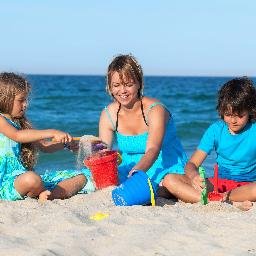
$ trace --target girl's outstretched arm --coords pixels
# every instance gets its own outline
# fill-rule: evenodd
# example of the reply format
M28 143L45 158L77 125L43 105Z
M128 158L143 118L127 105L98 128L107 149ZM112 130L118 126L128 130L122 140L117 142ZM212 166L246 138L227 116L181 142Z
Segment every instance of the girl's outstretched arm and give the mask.
M0 117L0 132L9 138L17 142L24 143L34 142L39 140L46 139L52 139L58 142L64 143L72 141L72 137L67 133L57 130L52 129L42 130L29 129L19 130L14 127L7 122L6 119L1 116Z
M68 149L73 152L77 152L79 149L79 140L74 140L74 138L71 142L67 143L62 143L52 140L41 140L37 142L36 143L37 148L41 151L47 153L53 153L60 150L67 149Z
M36 142L36 145L39 150L46 153L52 153L57 151L65 149L64 148L64 143L60 143L55 141L39 140L41 141Z

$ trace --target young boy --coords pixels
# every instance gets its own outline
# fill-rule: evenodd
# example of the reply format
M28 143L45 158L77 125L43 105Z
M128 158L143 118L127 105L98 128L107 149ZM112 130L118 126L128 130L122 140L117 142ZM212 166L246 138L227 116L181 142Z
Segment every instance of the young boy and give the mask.
M198 173L198 169L213 149L217 155L216 160L219 170L219 183L218 191L222 193L222 201L230 201L236 206L244 210L249 210L252 206L252 202L256 201L256 171L256 125L255 121L256 117L256 90L251 80L245 77L241 78L233 79L224 84L219 92L217 109L221 119L213 124L207 129L202 138L197 149L193 154L185 167L185 175L170 174L165 177L163 184L172 194L182 201L192 203L199 202L203 186L203 180ZM208 192L213 190L212 179L208 179Z

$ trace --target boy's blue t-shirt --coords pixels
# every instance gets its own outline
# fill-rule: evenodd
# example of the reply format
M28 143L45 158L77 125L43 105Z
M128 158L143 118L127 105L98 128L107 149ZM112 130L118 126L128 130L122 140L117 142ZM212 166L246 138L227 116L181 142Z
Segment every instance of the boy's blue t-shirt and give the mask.
M227 124L223 120L219 120L211 125L206 131L203 136L197 149L204 151L208 154L214 149L217 155L216 161L219 166L219 174L220 178L231 179L237 181L256 181L256 123L248 123L242 131L238 134L233 135L229 131Z

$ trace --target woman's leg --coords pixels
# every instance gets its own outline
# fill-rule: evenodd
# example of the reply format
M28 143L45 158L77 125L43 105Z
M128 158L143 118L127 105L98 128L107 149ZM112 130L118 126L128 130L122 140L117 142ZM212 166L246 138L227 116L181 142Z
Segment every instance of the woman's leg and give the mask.
M166 175L163 181L163 186L172 194L179 199L185 202L190 203L196 203L200 201L201 195L200 191L196 190L191 184L190 180L185 175L175 174L169 174L167 175Z
M16 178L14 182L14 186L18 193L23 196L36 197L38 197L41 192L45 190L41 177L34 172L30 171L27 171L27 172L20 175Z

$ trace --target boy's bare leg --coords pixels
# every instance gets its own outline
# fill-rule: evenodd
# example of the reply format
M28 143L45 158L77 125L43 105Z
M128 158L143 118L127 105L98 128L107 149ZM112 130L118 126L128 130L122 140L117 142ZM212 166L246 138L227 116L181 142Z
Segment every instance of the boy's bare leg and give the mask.
M238 187L232 190L229 196L229 199L232 201L239 201L239 202L247 200L250 201L256 201L256 183L251 183L246 185Z
M174 195L169 192L166 187L164 187L161 183L161 187L160 185L157 191L157 197L161 197L167 199L177 199Z
M251 209L253 205L254 204L250 201L247 200L242 202L237 202L233 201L232 204L234 206L239 209L243 211L247 211Z
M78 193L85 185L87 181L85 175L84 177L83 173L72 178L67 179L60 182L51 192L51 193L48 198L49 200L58 199L62 199L69 198L74 195Z
M234 189L228 193L227 192L227 197L226 199L231 202L234 206L242 210L248 210L252 208L253 204L254 203L251 203L256 201L256 184L254 183L250 183L252 184L245 185Z
M172 194L176 197L184 202L189 203L196 203L200 201L201 195L200 191L196 190L191 184L190 180L187 176L183 175L175 174L170 174L166 175L163 181L163 186Z
M163 185L169 192L184 202L189 203L196 203L200 201L201 195L199 191L194 188L191 184L190 180L184 175L173 174L169 174L164 178ZM241 210L246 211L252 208L253 205L251 201L256 201L256 182L248 185L242 186L233 190L229 193L223 193L223 201L230 203ZM207 182L208 191L212 191L213 187Z

